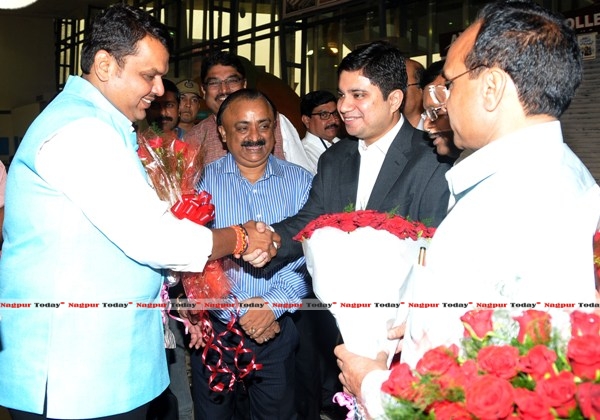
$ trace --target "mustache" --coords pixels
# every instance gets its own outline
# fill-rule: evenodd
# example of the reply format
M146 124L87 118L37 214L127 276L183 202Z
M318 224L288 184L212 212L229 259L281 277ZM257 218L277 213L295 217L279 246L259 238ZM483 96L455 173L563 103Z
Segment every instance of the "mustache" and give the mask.
M255 141L249 140L243 141L241 144L242 147L255 147L264 146L266 143L267 142L263 139L259 139Z
M339 124L335 123L333 123L328 125L324 128L327 129L334 128L338 129L339 128Z
M158 117L156 120L157 123L161 123L167 121L173 121L173 118L171 117L166 116L164 117Z

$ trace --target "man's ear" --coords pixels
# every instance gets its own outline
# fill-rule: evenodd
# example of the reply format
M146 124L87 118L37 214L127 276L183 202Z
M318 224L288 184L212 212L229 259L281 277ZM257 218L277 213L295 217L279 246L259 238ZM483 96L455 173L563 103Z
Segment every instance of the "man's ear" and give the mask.
M493 111L497 108L505 94L505 90L509 81L509 77L507 73L500 69L492 67L494 68L485 69L481 78L482 82L481 91L484 106L487 111Z
M221 137L221 141L224 143L226 143L226 132L223 126L219 126L217 127Z
M92 71L100 81L105 82L108 80L112 70L112 66L117 64L112 56L105 50L99 50L95 55L92 67Z
M309 128L310 118L309 116L303 115L302 114L301 119L307 130Z
M389 95L387 100L391 103L390 104L392 112L396 112L396 111L400 110L404 97L404 96L403 92L399 89L394 89Z

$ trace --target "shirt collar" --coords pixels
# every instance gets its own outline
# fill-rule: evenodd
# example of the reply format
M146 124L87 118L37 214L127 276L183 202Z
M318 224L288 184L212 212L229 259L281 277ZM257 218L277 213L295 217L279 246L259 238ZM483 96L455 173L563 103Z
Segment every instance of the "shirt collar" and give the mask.
M277 161L279 160L272 155L270 155L264 173L260 180L266 179L272 176L284 177L284 171L282 165ZM227 153L223 160L223 164L222 169L224 173L231 173L236 175L242 177L241 173L231 153Z
M563 139L559 120L551 122L538 124L516 131L491 142L482 148L474 152L452 168L446 174L450 191L453 196L458 196L482 181L505 168L509 168L522 161L533 166L536 158L540 158L540 150L556 149L556 147L563 144Z
M360 139L358 141L358 149L360 153L364 152L370 148L380 150L382 154L386 155L393 141L396 137L401 127L404 122L404 117L400 113L400 119L393 128L386 133L379 139L369 146L365 144L364 140Z

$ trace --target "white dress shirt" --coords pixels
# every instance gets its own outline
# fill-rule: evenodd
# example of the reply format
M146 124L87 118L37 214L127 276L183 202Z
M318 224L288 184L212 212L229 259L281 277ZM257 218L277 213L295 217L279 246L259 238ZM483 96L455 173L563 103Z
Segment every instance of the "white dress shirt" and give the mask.
M400 119L394 127L383 136L368 147L363 140L359 138L358 145L358 150L361 158L355 210L362 210L366 209L370 196L390 146L397 135L404 121L402 114Z
M138 157L123 153L123 142L115 130L94 118L77 120L64 128L42 146L38 156L37 167L41 176L69 196L96 226L132 259L155 268L169 268L175 270L201 272L212 250L212 234L210 230L188 220L179 220L172 215L169 203L160 201L145 177L140 175ZM81 141L81 132L86 132L87 141Z
M512 307L511 303L537 305L532 309L554 311L558 310L545 304L574 304L575 309L585 310L578 303L595 303L592 239L600 218L600 189L585 166L563 141L559 121L531 126L494 141L467 157L446 174L451 192L451 209L437 230L427 251L427 264L413 279L414 293L410 301L417 303L439 303L439 308L410 308L401 360L414 367L426 350L441 345L460 344L464 328L459 317L479 303L493 303L506 304L509 311L517 313L530 308ZM372 371L362 383L363 402L371 414L382 413L380 394L375 391L387 377L383 371ZM467 308L443 307L443 303L467 303Z
M316 174L317 172L318 161L322 153L328 149L331 145L336 143L340 140L337 136L330 142L324 140L308 131L302 141L303 146L311 165L311 169L310 169L313 174Z

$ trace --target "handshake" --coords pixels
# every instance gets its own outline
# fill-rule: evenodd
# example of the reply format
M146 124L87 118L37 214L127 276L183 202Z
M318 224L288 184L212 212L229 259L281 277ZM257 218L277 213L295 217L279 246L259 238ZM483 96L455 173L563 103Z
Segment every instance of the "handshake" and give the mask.
M246 261L256 267L264 267L270 260L276 256L277 250L281 245L281 238L270 226L262 222L249 221L240 226L246 235L247 245L242 253L234 253L234 256L238 258L242 257Z

